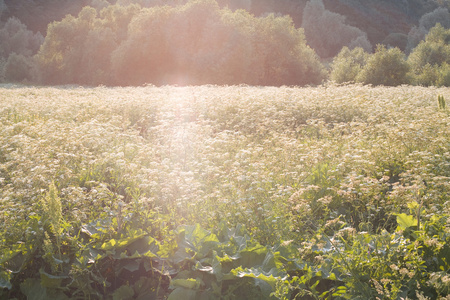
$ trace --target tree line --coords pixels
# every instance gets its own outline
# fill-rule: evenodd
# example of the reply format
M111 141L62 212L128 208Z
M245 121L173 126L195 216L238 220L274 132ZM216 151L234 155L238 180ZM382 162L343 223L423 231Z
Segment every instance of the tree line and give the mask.
M394 36L388 45L372 45L365 32L348 24L342 15L327 10L322 0L310 0L303 9L302 27L298 28L291 17L272 14L257 17L245 10L239 9L235 10L219 5L215 0L165 1L145 6L127 1L111 4L105 0L94 0L76 15L66 15L62 20L49 23L45 37L28 29L19 19L12 17L5 22L0 30L0 80L4 82L20 82L57 85L64 84L96 85L189 84L308 85L330 80L340 83L353 82L389 85L408 84L450 86L450 15L447 8L440 7L422 16L417 27L413 27L402 48L397 45Z

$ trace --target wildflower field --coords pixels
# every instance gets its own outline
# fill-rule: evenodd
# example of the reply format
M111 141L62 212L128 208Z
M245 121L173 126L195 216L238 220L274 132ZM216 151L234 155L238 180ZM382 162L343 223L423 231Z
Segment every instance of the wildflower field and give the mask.
M230 86L105 88L3 86L0 91L0 299L401 299L450 299L450 139L449 88L340 86L328 85L312 88Z

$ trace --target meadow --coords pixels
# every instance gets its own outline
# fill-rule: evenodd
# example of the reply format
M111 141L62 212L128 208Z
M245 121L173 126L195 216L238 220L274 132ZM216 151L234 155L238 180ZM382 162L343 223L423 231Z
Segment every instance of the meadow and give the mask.
M0 299L350 299L450 299L450 139L449 88L399 86L395 87L345 86L329 84L318 87L190 86L87 88L72 86L48 87L0 85Z

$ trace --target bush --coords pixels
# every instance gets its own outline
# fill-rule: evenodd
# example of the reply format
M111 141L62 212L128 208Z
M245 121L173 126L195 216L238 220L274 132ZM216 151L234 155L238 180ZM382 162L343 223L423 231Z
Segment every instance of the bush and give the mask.
M398 48L387 49L384 45L378 45L375 53L368 58L367 63L357 77L357 81L367 84L379 85L394 86L405 84L409 82L407 75L409 68L402 51Z

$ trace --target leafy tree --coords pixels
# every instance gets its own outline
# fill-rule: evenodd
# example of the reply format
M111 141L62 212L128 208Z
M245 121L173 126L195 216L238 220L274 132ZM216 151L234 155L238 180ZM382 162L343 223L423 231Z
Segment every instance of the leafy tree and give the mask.
M173 11L168 7L154 7L156 8L144 9L131 22L129 26L127 39L112 53L112 65L113 71L118 83L129 85L148 83L154 83L162 73L166 73L170 67L169 66L172 62L169 56L169 50L167 42L164 35L163 28L167 24Z
M450 61L450 29L446 29L439 24L430 30L424 41L420 42L418 46L412 51L408 58L408 62L411 67L412 75L416 84L428 86L431 85L448 85L448 72Z
M137 6L120 7L115 5L104 8L98 13L93 7L85 7L76 17L68 16L61 21L50 24L44 43L36 57L43 83L52 84L74 83L81 84L112 84L111 67L111 53L116 49L119 42L126 37L126 28L133 15L141 9Z
M408 35L407 47L406 48L407 53L409 53L424 39L427 34L433 27L439 23L442 26L448 30L450 27L450 13L448 9L443 7L439 7L431 12L425 14L420 18L418 27L414 26L410 31Z
M306 38L309 45L316 50L319 56L323 58L328 58L333 57L345 46L352 48L361 47L367 51L370 51L372 47L367 37L366 33L355 27L345 24L345 17L337 13L326 10L322 1L323 0L312 0L307 3L303 12L302 25L305 31Z
M392 47L396 47L402 50L403 51L406 49L408 40L408 35L401 33L396 33L398 32L394 33L390 33L382 42L382 44L386 45L388 48Z
M31 56L37 52L44 39L40 33L34 34L32 31L28 30L26 26L16 18L10 18L0 30L0 62L1 60L0 67L1 80L20 82L26 80L32 80L32 76L31 69L34 69L34 63Z
M14 18L10 18L0 30L0 56L7 58L11 53L21 54L22 55L29 56L36 53L40 46L43 41L43 36L39 33L35 34L31 31L18 19L13 17Z
M104 8L98 12L95 8L85 7L76 17L68 16L61 21L52 23L49 27L45 41L36 57L42 76L42 82L53 84L65 83L138 85L146 83L161 84L202 84L206 83L223 84L232 84L245 83L259 85L299 85L320 83L325 76L323 67L314 51L308 47L302 30L294 27L292 20L288 17L276 17L272 15L262 18L257 18L243 10L232 11L219 6L215 0L196 0L177 6L157 6L149 7L112 5Z
M355 48L351 51L348 47L344 47L340 52L333 60L331 67L330 79L338 83L356 82L356 79L368 60L369 54L359 47Z
M1 18L3 14L7 9L7 7L5 3L4 4L4 0L0 0L0 18Z
M55 22L49 25L46 38L36 58L41 72L41 78L44 82L49 84L74 83L78 83L78 76L82 68L80 64L83 48L83 39L88 33L90 25L96 12L95 9L91 9L85 8L80 14L79 19L69 15L60 22Z
M30 56L25 56L21 54L12 53L9 56L4 66L4 73L5 81L10 82L18 82L29 81L33 80L34 62Z
M404 53L398 48L387 49L384 45L378 45L375 53L369 56L366 64L357 77L357 81L367 84L393 86L395 86L408 83L408 75L409 67L404 57Z
M450 28L450 13L447 8L441 7L439 7L433 11L425 14L420 18L419 23L419 27L423 27L424 28L428 31L432 28L438 23L439 23L445 28Z

